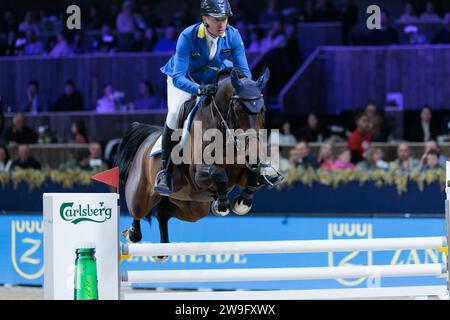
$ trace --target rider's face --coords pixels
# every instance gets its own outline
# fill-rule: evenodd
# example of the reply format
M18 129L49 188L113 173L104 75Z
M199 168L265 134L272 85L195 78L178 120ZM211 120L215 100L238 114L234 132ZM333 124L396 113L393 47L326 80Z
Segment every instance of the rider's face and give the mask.
M228 19L227 17L221 18L216 18L209 16L203 16L203 21L207 23L209 25L208 32L215 37L222 35L225 31L226 28L228 24Z

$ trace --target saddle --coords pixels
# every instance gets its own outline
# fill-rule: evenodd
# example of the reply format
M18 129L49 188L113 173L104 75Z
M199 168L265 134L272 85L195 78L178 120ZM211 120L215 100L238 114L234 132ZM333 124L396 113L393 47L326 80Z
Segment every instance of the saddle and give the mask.
M185 121L186 120L193 109L196 103L196 97L193 97L185 102L184 103L180 110L179 122L178 123L178 128L182 128Z

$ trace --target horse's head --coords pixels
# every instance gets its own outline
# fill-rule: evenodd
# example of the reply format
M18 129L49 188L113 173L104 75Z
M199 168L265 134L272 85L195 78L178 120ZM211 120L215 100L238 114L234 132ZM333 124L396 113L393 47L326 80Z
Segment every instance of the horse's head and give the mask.
M234 116L234 124L235 128L239 128L244 130L253 129L257 130L263 128L263 121L266 109L263 94L263 90L269 79L270 73L268 68L261 77L256 81L251 80L247 78L240 78L238 72L235 68L231 73L231 82L233 89L233 93L230 104L230 112L232 112Z

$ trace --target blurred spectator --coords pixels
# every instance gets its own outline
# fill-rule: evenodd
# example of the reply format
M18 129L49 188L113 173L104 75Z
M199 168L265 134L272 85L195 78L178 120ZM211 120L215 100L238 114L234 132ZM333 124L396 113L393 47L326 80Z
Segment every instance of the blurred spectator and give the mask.
M138 90L139 92L139 97L135 100L134 105L134 109L137 110L142 110L159 109L161 104L161 102L159 98L154 94L154 90L152 85L149 81L145 80L139 84Z
M352 157L352 163L356 164L359 162L364 160L363 157L364 152L369 148L371 139L369 132L369 124L367 115L364 113L359 113L355 119L356 124L356 128L353 132L348 139L348 148L351 152Z
M350 151L346 149L344 149L339 153L337 159L334 161L333 166L333 170L340 170L351 169L351 170L355 169L355 165L351 162L352 155Z
M405 143L401 143L397 148L397 159L389 164L389 169L397 173L406 174L410 174L411 172L419 167L419 160L411 157L410 152L409 146Z
M53 47L49 53L49 56L53 57L57 57L70 55L74 53L73 52L69 44L68 40L63 32L59 32L57 36L57 42L54 47Z
M390 14L386 11L381 11L381 30L375 29L369 31L368 36L368 45L388 45L399 44L399 37L397 31L391 26L390 21Z
M435 139L439 132L439 127L437 123L433 120L431 107L427 105L422 107L420 114L420 121L416 121L409 126L409 132L406 139L412 142L425 142L431 139Z
M30 112L34 114L41 112L47 112L49 108L48 105L47 99L40 91L38 82L33 80L28 83L26 95L27 95L26 101L24 103L19 109L18 112Z
M410 1L406 1L404 7L404 11L397 21L397 22L407 24L412 24L420 22L415 12L414 4Z
M71 80L67 80L64 84L64 90L63 94L59 97L53 106L53 111L60 111L58 112L67 111L76 111L76 110L80 111L84 110L84 105L83 98L81 94L77 89L75 83Z
M351 44L350 43L350 36L353 28L354 28L358 21L358 7L354 2L354 0L346 0L345 5L342 12L342 16L341 21L342 19L343 41L345 45Z
M42 125L38 127L38 138L37 143L40 144L45 144L56 143L57 141L56 137L54 137L54 136L49 126L50 125Z
M438 160L441 167L445 168L446 164L446 158L444 155L440 154L440 149L438 143L434 140L430 140L424 143L424 152L421 158L420 163L421 168L422 166L426 161L426 158L430 151L437 151L439 154L439 158Z
M41 169L41 165L36 159L31 156L31 152L29 146L25 144L21 144L18 148L18 158L12 163L11 170L13 170L17 168L26 169L32 169L39 170Z
M276 48L284 48L286 45L287 40L284 32L282 23L278 20L274 20L276 21L273 21L269 30L267 33L267 36L263 39L261 48L263 52L266 52Z
M369 133L372 142L387 142L389 135L389 128L385 123L384 118L378 111L376 105L369 103L365 109L365 113L368 117L369 129Z
M121 100L124 96L123 93L119 92L115 92L111 83L107 83L104 87L103 92L103 97L98 100L97 101L96 112L101 113L114 112L118 110L121 110L123 107Z
M278 131L272 131L269 138L269 143L273 145L278 137L279 146L283 147L284 146L293 146L297 143L297 139L295 137L291 132L291 124L287 121L282 124L281 128L282 129L277 132Z
M112 53L116 52L118 48L118 44L116 38L113 34L110 27L108 25L104 24L102 27L101 32L101 36L94 41L93 44L93 48L95 52L106 53Z
M37 142L38 135L29 127L25 125L25 117L21 114L17 114L13 119L12 126L8 128L5 133L5 140L10 144L33 144Z
M165 28L164 33L164 38L159 40L157 44L155 46L153 51L156 52L170 52L175 51L177 43L177 36L175 28L173 26L169 26Z
M72 143L79 144L85 144L89 142L89 140L86 127L84 120L80 119L73 122L71 126L71 130L72 136L73 138Z
M109 11L105 17L106 18L104 24L106 24L111 28L116 28L117 20L118 16L121 11L121 8L119 3L115 2L111 2L110 4Z
M0 48L0 55L7 56L15 56L20 55L23 53L26 42L25 38L20 39L17 37L17 33L14 31L9 31L7 36L7 40L6 42L2 48Z
M440 155L439 151L434 149L431 149L426 155L424 163L420 167L420 172L423 173L427 171L429 171L441 169L441 170L445 168L446 167L441 166L439 161Z
M144 30L145 24L141 16L135 12L134 3L130 0L124 2L121 11L117 17L116 24L116 28L118 32L132 32L139 28Z
M173 13L171 21L171 25L172 25L179 28L185 28L185 27L193 24L197 21L195 19L191 14L191 4L187 1L181 1L177 7L178 9ZM235 8L234 7L233 10L233 14L235 10Z
M26 31L26 40L27 42L24 48L24 52L23 54L27 56L37 55L41 55L45 53L44 43L37 38L37 35L35 31L31 29L30 29Z
M39 25L37 21L37 17L36 12L30 11L28 11L25 16L25 18L23 22L19 24L19 31L24 33L28 33L30 31L34 33L32 34L39 35L41 31Z
M84 33L82 30L78 30L73 33L73 41L71 45L71 49L74 54L82 54L87 53L90 51L84 37Z
M374 148L372 147L367 150L364 155L365 159L365 160L360 162L357 164L357 168L363 171L380 170L378 169L387 170L389 166L389 164L383 160L384 154L383 155L383 151L380 147Z
M305 141L301 141L295 145L295 147L291 149L290 153L289 162L290 168L298 168L300 167L304 169L310 168L315 170L319 167L317 161L310 151L309 144Z
M103 19L102 19L100 11L97 5L92 5L94 6L89 7L88 12L86 19L86 24L85 22L84 28L89 31L97 30L101 30L100 29L103 24Z
M152 52L155 46L158 41L158 38L156 30L153 28L147 28L145 31L144 38L144 42L143 51L148 52Z
M6 145L7 143L7 142L4 137L5 125L5 120L3 110L3 104L2 106L3 101L0 95L0 145Z
M6 173L10 172L11 167L13 162L10 158L8 150L5 146L1 145L0 146L0 173Z
M433 44L450 44L450 12L449 12L445 14L443 21L443 27L437 32L432 41Z
M338 21L339 19L339 14L331 0L316 0L316 4L314 8L313 15L313 21L321 21L319 22L328 21Z
M89 157L89 164L92 168L100 170L106 170L107 166L103 159L103 150L101 144L97 142L92 142L89 147L90 156Z
M17 24L16 19L14 15L11 11L5 11L3 15L3 20L1 21L0 30L5 33L8 33L12 31L17 31Z
M130 52L140 52L144 51L144 34L142 30L135 30L133 34L133 41L127 51Z
M327 141L325 141L325 142L321 144L318 155L317 160L320 169L329 170L333 169L334 167L334 157L333 146L331 142Z
M86 149L82 149L77 156L76 160L70 160L67 162L60 165L59 170L66 170L75 169L80 168L78 169L89 171L93 169L90 165L90 151Z
M314 113L309 113L307 119L307 124L299 129L296 135L299 140L304 140L308 142L321 142L325 140L328 136L326 130L322 128L322 126L316 114Z
M152 28L161 27L162 23L161 19L158 15L154 13L150 5L150 4L145 3L147 4L143 4L141 8L142 18L146 26Z
M263 28L255 27L250 33L249 43L246 51L249 52L258 52L262 51L262 48L264 36L264 32Z
M274 21L279 19L280 15L278 11L277 5L279 4L277 0L267 0L267 4L266 8L260 15L260 23L263 24L273 23Z
M425 5L425 12L423 12L420 16L420 21L423 22L428 23L432 23L441 22L441 18L439 16L435 11L435 9L433 1L427 1Z

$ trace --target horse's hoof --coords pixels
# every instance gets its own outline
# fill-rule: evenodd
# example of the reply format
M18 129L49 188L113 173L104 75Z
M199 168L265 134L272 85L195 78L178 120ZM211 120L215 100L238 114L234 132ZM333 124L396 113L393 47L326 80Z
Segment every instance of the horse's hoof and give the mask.
M142 234L133 232L134 231L133 228L128 229L130 230L124 230L122 233L123 236L127 242L128 243L137 243L141 241L142 239Z
M236 215L245 215L250 212L250 211L252 208L252 200L248 200L244 199L243 198L238 196L239 197L237 197L233 199L231 207L233 211Z
M155 262L164 262L168 260L168 256L154 256L153 258Z
M214 200L211 204L210 207L210 211L213 215L218 216L227 216L230 212L229 208L228 207L224 210L219 209L219 202L218 200Z

